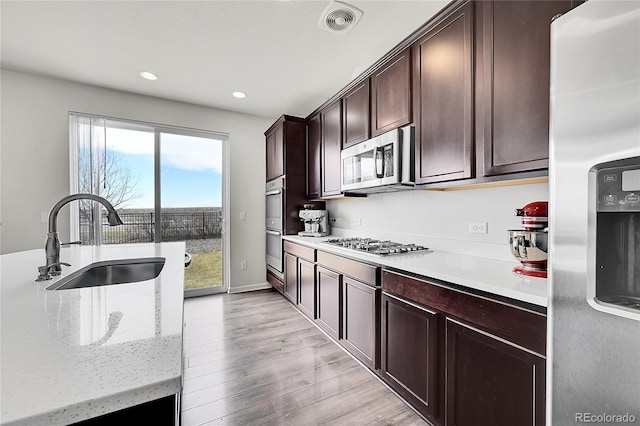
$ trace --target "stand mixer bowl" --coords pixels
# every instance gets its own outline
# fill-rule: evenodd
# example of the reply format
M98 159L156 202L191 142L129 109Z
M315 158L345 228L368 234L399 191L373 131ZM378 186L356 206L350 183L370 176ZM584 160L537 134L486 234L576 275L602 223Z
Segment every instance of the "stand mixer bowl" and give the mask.
M519 230L509 230L509 239L510 249L515 258L523 264L522 268L515 268L514 272L527 275L531 275L541 277L546 277L548 253L548 233L545 228L545 231Z

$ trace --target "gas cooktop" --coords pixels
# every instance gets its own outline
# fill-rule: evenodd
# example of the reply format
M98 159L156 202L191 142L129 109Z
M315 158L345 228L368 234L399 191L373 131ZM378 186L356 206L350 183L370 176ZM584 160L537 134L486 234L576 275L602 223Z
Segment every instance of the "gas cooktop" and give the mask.
M325 241L323 243L329 244L340 247L368 253L372 254L381 255L400 254L419 251L428 249L428 248L420 245L412 244L403 244L387 240L383 241L370 238L332 238Z

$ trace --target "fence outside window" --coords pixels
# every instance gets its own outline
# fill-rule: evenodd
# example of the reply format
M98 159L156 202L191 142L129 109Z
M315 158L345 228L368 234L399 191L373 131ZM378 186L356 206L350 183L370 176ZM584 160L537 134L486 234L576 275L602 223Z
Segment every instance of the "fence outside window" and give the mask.
M182 241L198 239L221 238L222 230L222 210L208 211L199 211L170 211L161 213L160 229L162 233L162 241ZM102 244L114 244L148 242L153 242L155 238L156 226L156 216L154 212L130 211L123 210L118 212L124 224L110 228L105 213L102 218ZM83 244L93 244L91 209L80 213L80 236Z

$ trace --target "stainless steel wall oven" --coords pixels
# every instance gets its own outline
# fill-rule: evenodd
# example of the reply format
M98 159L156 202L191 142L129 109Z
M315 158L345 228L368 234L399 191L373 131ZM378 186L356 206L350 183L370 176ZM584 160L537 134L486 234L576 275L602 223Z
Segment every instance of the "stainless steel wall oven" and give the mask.
M267 268L281 277L283 270L282 237L284 233L284 212L285 194L284 177L280 177L266 183L265 202L266 224L266 260Z

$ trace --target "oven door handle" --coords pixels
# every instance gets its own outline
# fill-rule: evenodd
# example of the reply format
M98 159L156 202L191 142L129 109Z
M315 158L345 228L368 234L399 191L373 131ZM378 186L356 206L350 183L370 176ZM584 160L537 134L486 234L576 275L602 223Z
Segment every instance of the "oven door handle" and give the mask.
M282 193L282 189L275 189L277 190L272 190L265 193L265 196L276 195L280 194Z
M377 147L375 151L375 157L374 161L375 165L375 173L377 178L383 178L384 176L384 147Z
M266 230L266 233L272 235L281 236L281 232L278 231Z

